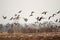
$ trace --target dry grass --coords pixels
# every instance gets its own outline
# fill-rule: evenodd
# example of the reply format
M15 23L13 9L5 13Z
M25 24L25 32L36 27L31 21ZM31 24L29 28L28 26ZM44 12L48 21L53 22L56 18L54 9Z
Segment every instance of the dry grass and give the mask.
M42 33L11 33L3 32L5 33L0 33L0 40L60 40L60 32L54 32L44 33L46 32Z

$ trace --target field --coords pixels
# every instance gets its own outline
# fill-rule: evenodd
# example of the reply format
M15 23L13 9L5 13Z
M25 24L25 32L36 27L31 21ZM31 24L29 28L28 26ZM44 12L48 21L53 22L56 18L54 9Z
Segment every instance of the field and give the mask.
M2 32L4 33L0 33L0 40L60 40L60 32L51 32L45 33L47 32L41 33L12 33Z

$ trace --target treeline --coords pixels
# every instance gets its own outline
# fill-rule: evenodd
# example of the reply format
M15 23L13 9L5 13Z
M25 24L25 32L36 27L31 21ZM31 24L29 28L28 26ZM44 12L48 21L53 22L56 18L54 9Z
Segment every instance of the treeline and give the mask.
M38 25L34 24L28 24L30 25L25 24L24 26L18 23L13 23L11 24L7 23L6 25L0 24L0 32L5 32L12 33L16 32L29 33L35 33L48 32L60 32L60 26L58 26L55 24L47 22L43 23L39 23Z

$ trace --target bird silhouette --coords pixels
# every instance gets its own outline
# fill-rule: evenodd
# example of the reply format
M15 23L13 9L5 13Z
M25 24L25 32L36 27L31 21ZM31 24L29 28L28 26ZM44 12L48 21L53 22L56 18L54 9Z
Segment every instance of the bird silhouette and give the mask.
M17 19L19 19L19 15L20 16L19 14L16 18Z
M12 17L9 19L12 20L14 18Z
M33 16L34 11L32 11L30 16Z
M59 21L60 23L60 20Z
M51 15L48 19L50 20L51 16L52 17Z
M40 17L39 20L40 22L42 19L46 19L44 17Z
M37 21L41 21L41 20L46 18L43 17L39 17L35 18L38 20L35 22L35 24L39 22Z
M47 11L45 11L43 12L41 13L46 15Z
M52 17L53 17L57 14L53 14Z
M17 16L17 14L14 15Z
M41 19L46 19L43 17L37 17L36 19L39 21L41 21Z
M57 13L58 15L60 12L59 10Z
M36 20L35 24L38 23L39 19L39 17L36 18L37 22Z
M30 12L33 13L34 13L34 11Z
M4 20L5 18L6 20L7 16L2 16Z
M17 13L21 13L23 11L21 10Z
M23 18L26 23L28 20L27 18Z
M35 18L38 20L39 20L39 17Z
M57 18L55 22L59 21L58 20Z
M14 21L16 18L13 18Z

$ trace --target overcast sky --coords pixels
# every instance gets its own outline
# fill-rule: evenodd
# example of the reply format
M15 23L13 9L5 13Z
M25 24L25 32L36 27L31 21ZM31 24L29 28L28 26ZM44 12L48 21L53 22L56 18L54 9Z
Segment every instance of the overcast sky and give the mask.
M56 13L59 9L60 11L60 0L0 0L0 23L4 23L13 22L8 19L13 16L15 15L13 14L18 14L18 11L21 10L22 10L22 11L21 15L20 13L21 17L19 21L21 23L25 23L23 19L21 18L27 17L29 19L28 23L33 23L37 20L35 18L38 16L42 16L46 18L47 19L45 19L41 22L46 21L48 21L47 18L54 13ZM54 17L50 19L53 21L58 18L60 17L60 14L59 14ZM31 12L32 11L36 12L32 15L35 15L33 17L29 17L29 16ZM44 11L48 11L49 12L45 15L40 14ZM6 20L3 19L2 16L8 16Z

